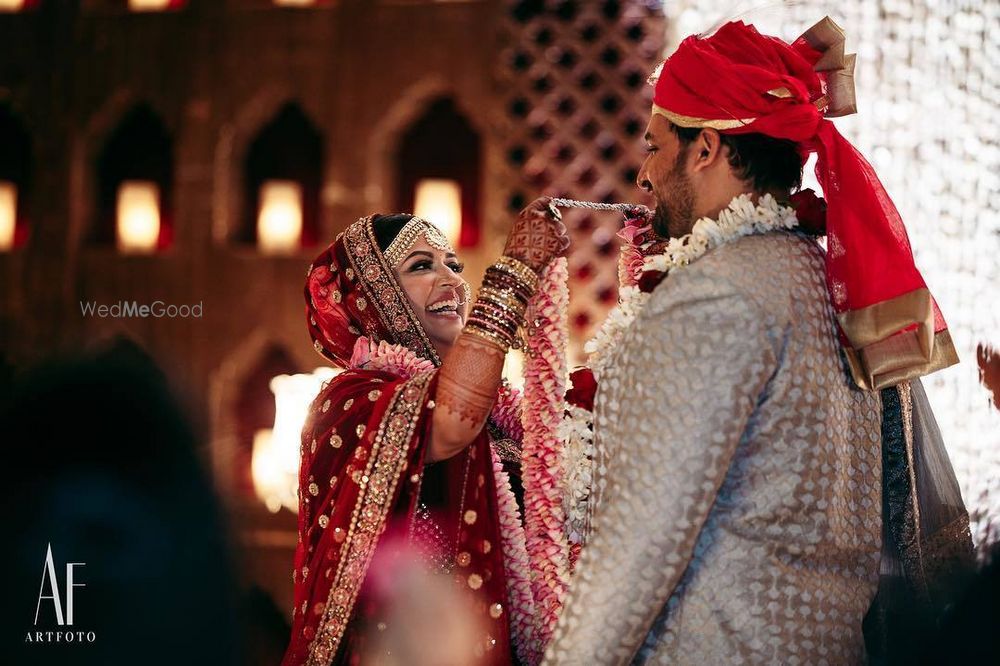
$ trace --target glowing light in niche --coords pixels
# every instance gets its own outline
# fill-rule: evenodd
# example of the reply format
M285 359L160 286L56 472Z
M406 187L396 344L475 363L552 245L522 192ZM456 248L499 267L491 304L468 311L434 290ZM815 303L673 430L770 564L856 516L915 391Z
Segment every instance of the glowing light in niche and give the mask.
M128 8L134 12L161 12L170 9L178 9L184 5L184 0L128 0Z
M257 227L258 246L262 252L269 254L292 254L300 248L303 224L303 198L301 185L293 181L272 180L264 182L260 191L260 204Z
M461 187L457 181L445 179L422 179L417 182L415 195L414 214L429 221L439 228L449 240L453 246L457 246L461 229Z
M136 12L145 12L160 11L174 8L180 4L177 0L129 0L129 9Z
M16 223L17 197L17 188L15 184L7 181L0 181L0 251L8 251L14 247Z
M251 470L255 491L271 512L276 513L285 508L293 512L298 511L298 475L300 460L300 435L307 416L309 406L324 384L338 374L339 370L322 366L310 374L278 375L270 381L270 389L274 393L276 410L274 428L258 430L254 437Z
M159 187L151 181L123 181L119 187L117 199L117 247L122 253L135 254L151 253L156 250L160 229Z

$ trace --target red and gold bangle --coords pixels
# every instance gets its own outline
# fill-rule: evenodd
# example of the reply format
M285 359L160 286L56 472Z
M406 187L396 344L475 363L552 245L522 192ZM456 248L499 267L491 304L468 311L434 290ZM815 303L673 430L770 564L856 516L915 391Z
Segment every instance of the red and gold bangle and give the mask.
M487 270L483 279L483 286L499 289L512 291L516 293L518 297L526 302L530 299L534 292L530 285L525 283L515 276L500 269L491 266Z
M468 333L474 335L490 342L498 346L505 352L513 345L515 341L512 337L505 333L497 332L482 322L470 320L463 330Z
M471 309L465 328L468 332L500 346L505 352L519 341L519 332L523 325L528 302L537 288L539 279L532 269L516 259L503 256L486 270L478 297Z
M538 275L529 267L520 261L512 257L506 256L502 256L492 265L514 276L527 285L532 293L536 290L539 282Z
M475 303L471 313L473 315L480 313L487 313L509 324L510 328L516 330L522 326L524 322L524 307L511 307L502 303L498 303L487 298L479 298Z
M478 300L485 301L502 307L509 310L519 318L523 317L527 307L527 303L517 297L512 292L501 291L488 287L483 287L480 291Z
M512 344L505 340L479 329L467 326L464 330L464 332L477 337L489 343L505 353L509 350Z
M518 329L515 323L501 313L494 311L488 311L478 310L470 316L469 322L484 322L494 327L499 327L507 334L513 337L516 336Z
M519 329L518 323L511 318L510 316L498 311L490 311L478 310L472 318L484 320L492 324L493 326L502 328L505 332L512 336L516 336Z

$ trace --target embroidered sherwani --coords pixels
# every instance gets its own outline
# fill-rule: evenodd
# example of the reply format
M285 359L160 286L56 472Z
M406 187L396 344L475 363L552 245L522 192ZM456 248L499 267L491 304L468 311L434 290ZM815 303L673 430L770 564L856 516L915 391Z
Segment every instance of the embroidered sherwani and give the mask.
M750 663L849 664L864 660L862 619L876 592L880 562L881 500L880 407L878 394L855 389L843 365L824 279L823 251L811 240L789 232L746 237L716 249L661 282L623 340L600 381L595 407L596 464L593 533L581 557L546 662L560 664L664 663L705 665Z

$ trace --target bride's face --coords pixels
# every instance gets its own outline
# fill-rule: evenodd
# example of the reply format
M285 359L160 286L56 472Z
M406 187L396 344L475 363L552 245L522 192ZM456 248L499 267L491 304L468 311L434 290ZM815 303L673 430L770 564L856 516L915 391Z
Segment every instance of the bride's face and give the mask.
M460 334L465 322L468 310L466 281L460 275L464 267L455 254L434 248L421 236L413 245L406 256L395 269L398 282L405 293L416 316L428 337L441 356L445 355Z

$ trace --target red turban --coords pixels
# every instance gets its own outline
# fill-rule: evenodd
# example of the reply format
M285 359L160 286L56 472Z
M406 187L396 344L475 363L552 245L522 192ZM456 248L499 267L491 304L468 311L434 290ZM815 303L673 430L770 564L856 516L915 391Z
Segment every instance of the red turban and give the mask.
M854 113L853 55L844 55L844 33L828 16L791 44L759 33L753 26L730 21L709 37L689 36L663 65L655 84L653 111L681 127L713 128L724 134L756 133L797 142L803 155L817 153L816 175L827 200L827 283L854 378L863 388L878 389L958 363L944 319L915 265L905 229L897 210L868 162L837 130L829 118Z

